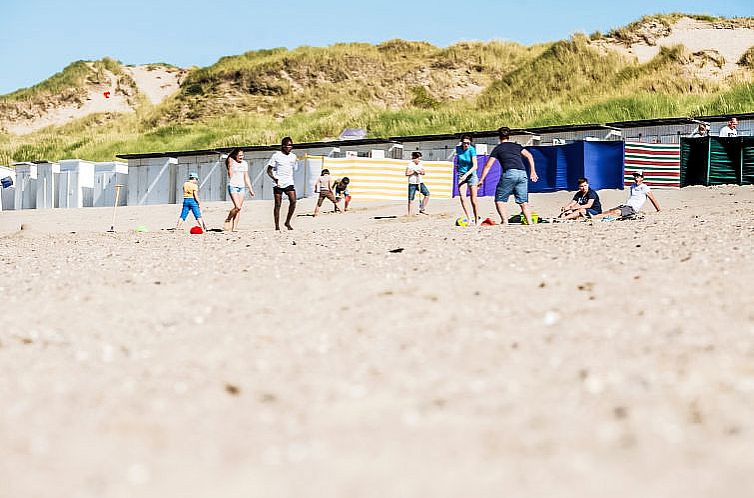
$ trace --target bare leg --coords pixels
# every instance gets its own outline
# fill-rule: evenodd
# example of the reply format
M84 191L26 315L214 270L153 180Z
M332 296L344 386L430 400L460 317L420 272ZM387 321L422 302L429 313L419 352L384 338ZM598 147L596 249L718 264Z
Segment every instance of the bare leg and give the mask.
M275 230L280 230L279 224L280 210L281 205L282 201L282 192L274 192L274 209L273 214L274 216Z
M505 209L505 203L503 202L496 201L495 203L496 209L499 215L501 220L501 224L506 224L507 222L506 214Z
M467 203L466 199L466 195L468 188L468 184L464 183L464 184L459 185L459 198L466 220L470 220L469 216Z
M236 232L240 219L240 215L244 201L244 195L239 193L240 194L232 194L231 197L233 198L235 207L236 206L237 210L234 217L232 221L232 231Z
M349 195L345 196L344 197L344 212L346 212L347 211L351 201L351 196Z
M598 219L602 218L606 216L620 217L621 212L619 208L614 208L608 211L604 211L600 214L594 215L593 214L592 219Z
M531 211L528 202L523 203L519 204L521 211L527 221L528 224L531 225L533 224L533 221L531 217Z
M287 192L289 202L289 206L286 220L285 225L289 230L293 230L291 223L292 218L295 211L296 203L297 203L296 194L295 190Z
M479 219L478 208L478 185L469 186L470 190L471 204L475 222Z
M408 199L407 206L407 216L412 216L412 209L413 201L409 200Z
M239 193L231 193L230 195L233 206L229 212L224 223L224 230L235 230L237 223L235 220L241 209L243 204L243 195Z
M420 213L424 213L427 208L428 204L429 204L430 196L424 196L420 204Z
M175 228L176 230L181 228L182 225L184 221L183 219L179 218L179 219Z
M573 220L582 217L586 218L586 210L584 209L576 209L564 216L562 216L562 219Z

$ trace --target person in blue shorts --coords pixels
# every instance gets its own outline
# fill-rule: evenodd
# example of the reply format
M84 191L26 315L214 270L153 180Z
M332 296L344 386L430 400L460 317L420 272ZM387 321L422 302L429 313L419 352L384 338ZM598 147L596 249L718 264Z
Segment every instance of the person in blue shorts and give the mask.
M569 220L581 218L585 219L602 213L602 209L599 197L596 191L590 188L587 178L578 178L578 190L569 203L561 208L561 212L558 218Z
M198 175L193 172L189 174L188 180L183 185L183 207L175 229L179 229L188 216L189 211L191 211L200 227L206 232L206 227L202 219L200 207L199 194Z
M479 180L479 185L481 186L495 161L499 162L502 170L500 180L496 188L495 201L496 208L501 218L501 224L507 223L505 211L505 204L511 195L514 195L515 202L519 205L522 213L530 226L532 222L531 211L528 201L528 177L522 158L526 158L530 168L530 177L532 182L538 182L538 176L536 172L534 159L530 152L517 143L510 141L511 130L507 127L501 127L498 131L500 143L493 149L484 167Z
M455 149L455 153L456 157L459 199L466 218L470 224L476 224L479 218L478 213L477 193L479 186L479 180L477 174L478 165L477 162L477 153L470 134L462 135L460 144ZM469 191L473 215L473 219L469 217L468 208L466 198L467 191Z

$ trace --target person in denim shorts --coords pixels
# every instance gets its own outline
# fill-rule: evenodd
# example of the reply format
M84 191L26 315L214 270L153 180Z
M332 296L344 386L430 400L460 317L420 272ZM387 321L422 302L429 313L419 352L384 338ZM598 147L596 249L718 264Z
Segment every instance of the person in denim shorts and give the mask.
M415 150L412 154L412 160L408 163L405 174L408 179L408 202L407 213L409 217L413 214L412 209L417 191L421 193L423 197L419 204L419 213L423 215L429 202L430 194L429 190L426 186L421 177L425 175L425 171L422 160L422 153Z
M522 213L530 226L532 224L531 211L528 201L528 180L522 157L527 159L530 166L530 177L532 182L538 182L538 177L533 156L519 144L510 141L510 129L502 126L498 131L500 143L493 149L484 167L479 180L480 187L495 161L499 162L502 172L499 182L496 189L495 200L496 208L501 219L501 224L507 223L505 211L505 204L511 195L514 195L515 202L519 205Z
M475 225L479 218L478 211L477 195L479 184L477 173L478 166L477 161L477 153L471 135L465 133L461 138L461 142L455 149L457 169L459 199L466 218L470 224ZM470 219L466 199L467 190L470 192L470 196L473 218Z
M225 160L226 169L228 176L228 194L233 204L224 222L224 231L237 231L240 218L240 214L244 201L247 190L252 198L255 194L248 173L249 167L247 161L244 160L244 151L239 148L234 148Z

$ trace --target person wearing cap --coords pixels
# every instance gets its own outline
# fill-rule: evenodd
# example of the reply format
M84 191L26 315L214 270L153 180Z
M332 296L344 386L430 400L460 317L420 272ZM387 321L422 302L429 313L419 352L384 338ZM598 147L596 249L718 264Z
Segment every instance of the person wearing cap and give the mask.
M179 229L188 216L189 211L191 211L200 227L206 232L206 227L202 218L200 209L198 177L197 173L191 172L188 177L188 179L183 185L183 207L175 229Z
M593 216L594 219L599 218L603 218L606 220L613 220L617 218L623 218L631 216L639 212L648 197L658 213L661 209L659 203L651 191L650 187L644 183L644 176L642 171L638 170L633 173L634 183L630 187L629 196L626 203L604 212L602 214Z
M719 137L734 137L738 136L737 125L738 125L738 121L736 117L731 117L728 122L726 126L722 127L719 133Z

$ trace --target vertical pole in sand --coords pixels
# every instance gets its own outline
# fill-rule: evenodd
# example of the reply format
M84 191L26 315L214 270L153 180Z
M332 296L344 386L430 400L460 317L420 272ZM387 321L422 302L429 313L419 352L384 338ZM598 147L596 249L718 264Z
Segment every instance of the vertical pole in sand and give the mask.
M108 232L115 232L114 227L114 225L116 217L116 212L119 201L119 196L121 188L125 185L120 184L116 184L115 187L115 191L116 191L114 204L112 221L110 229Z

